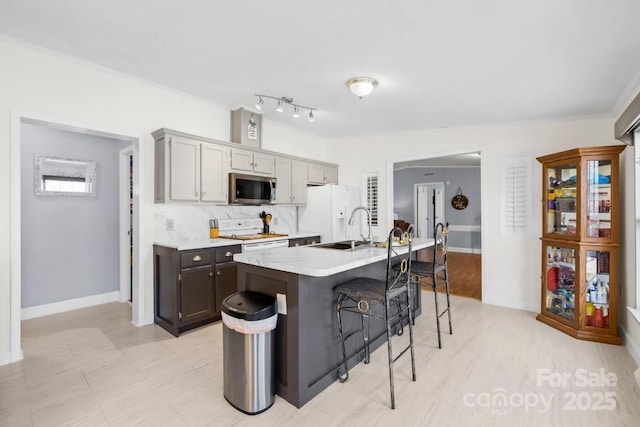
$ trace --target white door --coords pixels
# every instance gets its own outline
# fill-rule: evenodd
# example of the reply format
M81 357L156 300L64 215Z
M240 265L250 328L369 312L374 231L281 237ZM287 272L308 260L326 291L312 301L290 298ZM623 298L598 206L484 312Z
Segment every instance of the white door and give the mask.
M415 199L416 214L417 237L433 238L434 218L435 215L435 224L445 221L444 214L444 182L432 183L416 184L415 189L416 201ZM435 214L434 212L434 196L435 198Z
M253 170L253 152L245 150L239 149L232 149L231 154L231 168L236 170L252 172Z
M324 167L320 165L309 164L308 169L308 181L311 183L324 184Z

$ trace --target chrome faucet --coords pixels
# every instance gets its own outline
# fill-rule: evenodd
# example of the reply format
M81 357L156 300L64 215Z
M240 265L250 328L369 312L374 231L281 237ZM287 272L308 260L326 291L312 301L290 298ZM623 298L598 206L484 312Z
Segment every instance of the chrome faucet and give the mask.
M348 225L352 225L356 211L363 210L366 212L368 221L368 235L366 238L360 234L364 241L367 241L369 246L373 247L372 228L372 221L371 214L370 210L363 206L358 206L352 211L351 216L348 222Z

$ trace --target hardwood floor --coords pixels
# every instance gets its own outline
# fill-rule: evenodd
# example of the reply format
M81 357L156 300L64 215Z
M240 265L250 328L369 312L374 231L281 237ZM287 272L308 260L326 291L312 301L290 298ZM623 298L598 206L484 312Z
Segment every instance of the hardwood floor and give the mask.
M634 379L635 364L624 347L578 341L535 320L535 313L486 305L469 298L452 297L453 335L443 334L443 348L438 351L432 314L433 298L423 291L425 313L416 319L415 331L417 382L410 381L410 358L406 354L395 364L396 410L390 410L387 355L384 346L374 352L370 365L360 364L350 371L350 380L343 384L336 382L299 410L277 396L273 408L257 416L246 416L233 408L223 399L222 342L221 323L216 323L175 338L153 324L136 329L131 323L131 310L128 304L113 303L22 322L24 361L0 367L0 426L51 426L66 425L99 426L152 425L234 426L445 425L570 425L591 426L636 425L640 416L640 389ZM581 386L576 368L591 374L616 374L616 384ZM590 409L606 391L614 397L612 410ZM567 377L566 384L555 386L548 379L557 377ZM393 337L396 349L409 337ZM581 396L576 404L570 396Z
M480 300L482 299L481 254L473 254L450 252L448 254L448 266L450 290L450 294ZM427 251L421 251L419 260L430 261L433 255ZM424 288L428 290L429 286Z

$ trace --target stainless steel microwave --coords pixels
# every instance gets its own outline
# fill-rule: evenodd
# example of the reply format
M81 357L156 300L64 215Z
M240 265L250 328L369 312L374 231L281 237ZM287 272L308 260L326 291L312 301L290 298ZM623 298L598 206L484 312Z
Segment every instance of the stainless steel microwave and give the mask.
M229 204L249 204L253 205L270 204L275 204L276 198L276 178L234 173L229 173Z

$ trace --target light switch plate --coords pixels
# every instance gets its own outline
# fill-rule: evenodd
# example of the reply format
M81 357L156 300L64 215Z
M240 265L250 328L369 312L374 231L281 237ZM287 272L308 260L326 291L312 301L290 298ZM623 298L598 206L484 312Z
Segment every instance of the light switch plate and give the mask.
M277 297L278 313L281 314L286 315L287 313L286 299L286 295L284 294L277 293L276 296Z
M172 219L167 219L166 222L166 231L173 231L174 229L174 220Z

